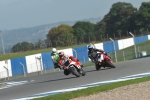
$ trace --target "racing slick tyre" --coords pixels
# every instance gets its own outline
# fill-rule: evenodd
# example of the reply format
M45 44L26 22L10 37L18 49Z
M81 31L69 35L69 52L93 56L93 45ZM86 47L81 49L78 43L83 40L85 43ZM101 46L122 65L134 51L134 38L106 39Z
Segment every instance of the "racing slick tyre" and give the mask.
M98 70L101 68L101 65L95 63L95 67L97 71Z
M86 73L82 67L81 70L82 73L81 73L83 77L84 75L85 77Z
M64 73L66 76L70 74L70 72L67 68L66 70L65 68Z
M75 75L76 77L80 77L80 72L79 74L77 70L74 66L69 68L71 69L70 70L74 76Z

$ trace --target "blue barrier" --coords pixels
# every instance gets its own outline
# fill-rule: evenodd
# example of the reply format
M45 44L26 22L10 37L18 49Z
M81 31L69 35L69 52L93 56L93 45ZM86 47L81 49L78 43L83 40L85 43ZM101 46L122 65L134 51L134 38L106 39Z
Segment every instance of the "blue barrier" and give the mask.
M104 42L103 45L104 51L108 53L109 54L113 52L114 52L114 47L113 42L109 42L111 41L107 42ZM113 41L115 42L116 50L116 51L119 50L118 43L118 41Z
M76 57L76 53L77 53L78 58L77 56L77 58L83 63L87 62L88 60L89 62L88 55L87 46L80 46L82 47L77 47L73 49L77 52L75 53L76 52L73 52L73 56Z
M24 73L23 66L19 63L21 62L24 66L26 74L27 72L26 61L25 57L23 57L19 58L11 59L11 66L12 72L12 76L23 75Z
M137 44L148 40L148 36L142 36L138 37L135 37L135 44Z
M48 52L40 54L42 55L43 68L44 70L53 69L54 67L52 60L50 56L51 56L51 52Z

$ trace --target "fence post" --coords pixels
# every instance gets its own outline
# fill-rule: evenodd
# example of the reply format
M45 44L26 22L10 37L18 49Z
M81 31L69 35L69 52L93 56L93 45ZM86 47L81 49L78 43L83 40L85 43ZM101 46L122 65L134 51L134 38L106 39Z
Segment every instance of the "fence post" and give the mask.
M123 56L125 62L125 57L124 52L123 50Z
M116 49L115 41L111 38L109 38L113 43L115 55L116 62L117 62L117 58Z
M40 63L41 73L42 75L42 67L41 60L41 56L35 58L38 59Z
M134 43L135 55L137 59L137 53L135 40L135 36L130 32L128 33L133 37Z
M19 62L22 66L23 67L24 77L26 77L26 74L24 66L21 62Z
M73 49L74 53L75 51L76 57L77 58L78 57L77 54L76 50Z
M141 54L139 46L138 49L138 57L140 57L140 52Z
M9 74L8 67L7 69L4 65L3 67L6 69L7 73L7 77L9 81Z
M37 72L39 75L38 71L38 68L37 59L35 55L36 64L37 68Z

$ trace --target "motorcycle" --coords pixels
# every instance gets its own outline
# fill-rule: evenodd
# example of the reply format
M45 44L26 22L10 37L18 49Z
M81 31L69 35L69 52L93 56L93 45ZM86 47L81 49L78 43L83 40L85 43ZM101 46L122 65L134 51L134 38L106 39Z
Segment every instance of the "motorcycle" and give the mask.
M91 59L93 63L95 63L96 70L98 70L102 67L106 68L105 67L115 68L115 66L111 58L112 57L109 57L106 53L102 52L93 52L91 55L93 59ZM95 48L96 48L94 44L90 43L90 45L94 47ZM101 55L103 59L99 59L101 58Z
M96 67L96 70L99 70L101 67L104 67L105 68L105 67L115 68L115 66L112 60L109 56L102 52L97 52L97 56L95 60L95 67ZM100 59L100 57L103 59ZM101 57L102 56L102 57Z
M71 73L77 77L80 77L80 75L85 76L86 74L86 73L83 68L84 67L80 65L82 64L78 61L79 62L75 61L71 60L72 59L67 59L67 61L65 61L63 65L67 66L63 69L66 71L69 71L66 73L70 74Z

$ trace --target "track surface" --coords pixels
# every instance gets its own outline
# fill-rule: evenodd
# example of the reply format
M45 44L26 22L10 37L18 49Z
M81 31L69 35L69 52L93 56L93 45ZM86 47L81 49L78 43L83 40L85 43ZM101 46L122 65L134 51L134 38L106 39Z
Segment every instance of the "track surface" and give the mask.
M103 69L103 68L98 71L96 71L94 67L91 67L85 68L86 72L86 76L84 76L77 78L75 76L71 75L67 76L63 75L63 72L52 73L44 75L31 77L14 80L12 80L16 82L21 81L25 81L25 80L29 81L28 83L20 85L13 86L8 88L0 89L0 100L9 100L16 99L41 93L46 92L68 88L75 87L73 86L78 86L92 83L110 80L131 75L143 73L148 72L150 72L150 57L146 57L148 58L144 58L138 59L122 62L115 63L116 68L108 69L107 68ZM31 82L29 82L33 80L35 81Z

